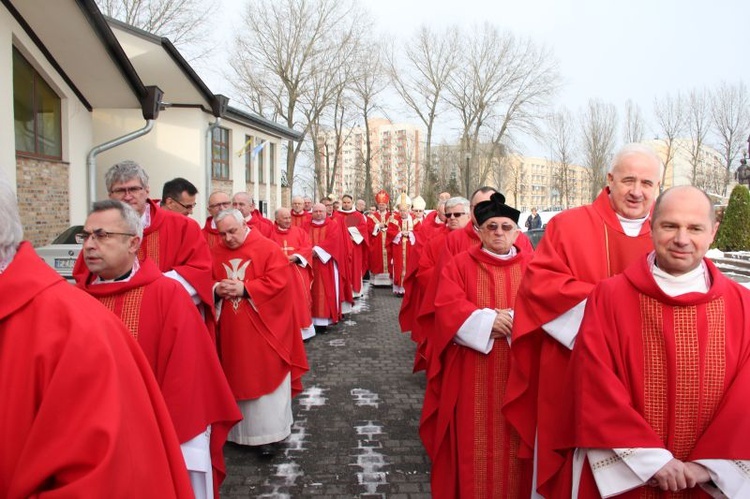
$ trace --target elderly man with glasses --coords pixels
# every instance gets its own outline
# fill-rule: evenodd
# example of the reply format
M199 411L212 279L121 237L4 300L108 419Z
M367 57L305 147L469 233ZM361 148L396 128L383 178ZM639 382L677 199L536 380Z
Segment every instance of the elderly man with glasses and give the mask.
M111 167L105 175L105 183L110 199L121 201L131 206L139 216L143 229L143 238L138 251L138 259L149 257L165 275L179 282L188 293L195 304L199 306L213 335L213 306L211 272L211 258L208 246L201 234L200 226L187 217L160 208L155 201L149 199L149 176L140 165L127 159ZM81 278L87 271L81 253L74 269L74 277Z
M531 460L518 460L519 435L503 417L501 408L509 371L511 334L516 294L527 265L532 255L516 243L519 233L517 224L520 212L504 203L504 196L494 192L488 200L478 203L473 210L481 243L454 257L442 271L435 303L436 315L435 330L430 337L431 361L420 429L420 434L432 461L432 489L434 498L475 497L529 497L531 488Z
M137 255L143 233L140 218L130 206L115 200L95 202L78 239L83 245L82 255L88 272L77 275L77 285L94 297L121 319L140 346L150 365L163 395L178 437L196 498L218 497L220 482L226 474L222 451L228 432L241 418L218 358L215 347L200 315L190 299L175 280L166 278L151 259L138 260Z
M231 200L228 194L222 191L214 191L209 195L207 211L209 216L206 220L202 232L210 248L212 249L220 242L220 236L216 226L215 217L222 211L231 208L232 204Z

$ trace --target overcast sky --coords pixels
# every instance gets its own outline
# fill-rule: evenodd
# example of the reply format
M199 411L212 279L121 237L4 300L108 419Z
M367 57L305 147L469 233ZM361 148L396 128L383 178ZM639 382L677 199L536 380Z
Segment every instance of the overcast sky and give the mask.
M521 36L528 36L536 42L551 47L558 59L563 85L556 102L577 112L591 97L614 103L621 111L628 98L640 105L648 120L654 97L702 87L715 88L721 81L750 83L750 0L634 0L615 2L611 0L360 0L373 16L377 28L391 37L408 39L417 27L424 24L438 28L454 24L468 28L488 21ZM225 21L236 23L245 0L220 0L225 7ZM404 122L410 117L394 103L390 118ZM212 90L229 92L215 77L205 75Z

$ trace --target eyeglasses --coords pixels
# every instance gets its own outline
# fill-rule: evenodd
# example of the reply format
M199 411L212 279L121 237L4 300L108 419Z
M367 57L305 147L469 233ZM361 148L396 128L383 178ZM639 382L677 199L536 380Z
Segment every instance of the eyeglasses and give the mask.
M228 201L226 202L220 202L208 205L208 208L213 209L219 207L226 208L231 207L232 203Z
M456 212L454 213L446 213L444 214L447 219L449 219L453 217L458 218L467 214L464 212Z
M483 227L483 229L489 232L494 232L501 228L503 232L509 232L513 231L516 227L515 225L508 223L499 224L492 222L494 223L490 223Z
M75 235L75 241L79 244L83 244L91 237L94 241L98 242L105 241L114 235L135 236L136 234L129 233L113 232L109 232L103 229L97 229L92 232L83 231Z
M188 204L187 205L182 203L176 199L174 198L170 198L171 200L175 202L182 207L187 210L191 210L195 208L197 205L197 201L196 203Z
M124 187L112 189L109 194L123 197L127 195L135 195L139 193L145 189L141 186L135 186L131 187Z

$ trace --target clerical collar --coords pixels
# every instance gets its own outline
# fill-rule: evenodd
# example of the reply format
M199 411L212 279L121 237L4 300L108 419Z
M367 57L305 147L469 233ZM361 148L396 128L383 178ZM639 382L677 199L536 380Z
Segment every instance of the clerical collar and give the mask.
M674 276L666 272L658 267L655 258L655 252L652 251L648 257L651 271L656 283L663 292L669 296L673 297L689 293L695 292L704 294L708 292L711 283L710 274L705 264L702 260L699 266L692 270L684 274L678 276Z
M247 224L248 223L250 222L252 218L252 214L251 214L244 218L244 220Z
M356 211L353 207L350 211L349 209L348 211L341 208L340 207L339 212L341 212L347 214L351 214L355 212Z
M0 262L0 275L4 272L13 260L15 255L17 252L17 247L12 247L7 249L7 253L4 258Z
M141 220L144 230L150 226L151 219L150 212L150 206L151 205L147 204L143 214L141 216Z
M283 228L281 227L277 224L275 224L276 229L282 232L287 232L291 229L289 228Z
M215 218L212 217L211 222L211 228L213 229L217 229Z
M625 218L618 214L615 214L620 222L622 228L626 235L630 237L635 237L639 235L643 224L644 224L649 217L648 213L645 217L637 219L629 219Z
M516 256L517 252L515 246L511 246L510 250L505 254L501 255L493 252L487 249L483 245L482 251L490 255L495 258L502 260L506 260Z
M320 221L312 219L312 221L311 219L312 224L319 225L323 225L325 222L325 220L320 220Z
M138 258L135 258L133 264L132 268L122 275L117 277L113 279L103 279L99 276L91 283L95 285L98 284L104 284L122 282L126 282L130 281L140 268L140 264Z

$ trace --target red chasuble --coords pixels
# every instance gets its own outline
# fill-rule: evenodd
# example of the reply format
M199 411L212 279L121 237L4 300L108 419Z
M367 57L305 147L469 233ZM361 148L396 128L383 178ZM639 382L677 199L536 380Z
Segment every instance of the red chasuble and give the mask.
M368 227L367 221L364 215L353 209L348 212L340 210L334 213L334 218L338 221L342 228L343 234L349 248L348 257L348 266L349 279L354 293L361 293L363 278L366 266L365 261L369 260L369 239L367 231ZM350 226L356 228L359 232L363 239L359 244L354 241L349 231Z
M709 260L704 259L713 282L707 294L690 293L674 297L666 296L654 281L646 257L642 257L621 275L603 282L591 293L571 361L575 421L569 442L572 447L601 448L666 448L679 460L715 459L750 460L750 419L747 414L747 399L750 392L750 292L721 274ZM677 494L663 492L645 486L618 496L625 498L656 497L710 497L697 487ZM587 464L581 485L581 497L600 497Z
M96 277L89 272L84 281L79 281L78 286L96 298L123 321L140 346L150 364L170 412L180 443L184 443L204 432L208 425L212 426L210 446L214 473L215 497L226 474L222 450L229 431L242 418L219 362L214 344L198 311L179 283L163 275L151 260L146 259L133 277L125 282L92 284Z
M248 226L261 234L266 237L270 237L270 236L273 231L273 222L267 219L256 209L251 213L251 219L247 223Z
M376 226L380 224L387 224L391 216L390 212L385 211L384 215L378 212L367 214L367 231L370 239L369 246L370 255L369 258L369 267L371 274L392 274L391 259L392 261L392 245L388 244L388 237L385 230L378 231L376 235L373 235Z
M439 232L442 232L445 227L445 223L439 223L435 220L438 220L437 215L438 213L436 209L426 215L422 220L421 225L420 234L424 236L423 238L426 242L430 240L435 235Z
M290 210L292 217L292 226L299 227L306 230L311 220L311 213L304 211L300 213L295 212L294 210Z
M30 244L25 242L0 278L0 421L0 497L15 498L40 497L87 497L192 498L193 494L172 422L150 368L142 352L120 321L93 298L68 284L35 254Z
M332 256L325 265L317 256L313 256L312 262L314 275L311 292L312 298L312 305L311 314L313 318L319 318L330 319L334 324L341 319L341 302L345 301L343 288L345 287L340 264L346 257L345 242L338 223L330 217L326 217L323 224L312 223L309 227L310 233L310 241L313 247L318 246ZM336 278L333 265L334 261L339 265L338 285L341 295L337 301L336 292Z
M217 228L213 226L213 217L208 217L202 229L203 234L210 249L212 250L216 245L220 243L221 237Z
M535 432L538 432L538 490L546 497L555 497L554 492L567 489L567 483L555 485L552 480L564 462L553 450L556 432L565 433L571 429L561 427L558 416L565 398L569 396L570 390L565 381L565 375L571 351L542 330L541 326L556 318L588 297L595 284L604 279L622 272L628 264L652 249L650 234L650 222L646 220L638 237L627 237L610 204L607 187L599 195L593 204L565 211L550 220L520 288L513 333L513 363L506 397L505 414L521 435L526 453L530 453L534 443ZM557 478L568 481L568 473L563 473Z
M509 371L510 347L505 339L497 339L488 355L452 342L454 337L463 323L479 308L513 308L518 288L529 258L523 251L508 260L497 259L477 246L453 259L442 272L441 285L436 298L436 330L433 339L433 353L440 361L440 366L428 380L419 434L433 463L431 489L435 498L477 497L528 498L531 490L531 460L518 459L520 437L502 415L501 408Z
M416 243L417 236L416 232L419 226L419 222L415 222L412 217L402 218L399 213L395 213L388 222L387 235L388 243L391 247L393 263L393 285L404 287L403 286L407 271L410 256ZM413 244L407 235L402 236L398 243L394 243L394 238L404 231L411 233L415 238L415 243Z
M218 322L218 342L221 362L236 400L252 400L273 392L277 389L287 374L291 373L293 396L302 391L301 377L308 369L307 359L299 330L289 309L293 297L289 283L291 278L288 260L277 244L251 230L243 244L233 251L222 244L213 249L213 273L216 281L228 278L235 278L243 281L249 298L222 299L220 313L217 304Z
M302 267L293 262L289 262L292 278L290 282L293 298L292 305L297 324L300 329L308 327L312 324L311 307L311 286L313 275L312 266L313 262L312 251L312 246L306 231L299 227L292 226L287 230L282 229L274 223L274 230L271 234L270 239L280 246L282 250L287 257L297 253L307 260L307 266Z
M424 344L422 350L427 367L431 361L430 356L431 349L429 345L430 339L430 331L434 330L435 310L434 306L436 293L440 285L439 277L441 276L442 270L455 256L476 246L481 246L481 241L471 222L462 229L452 231L447 234L432 275L433 281L426 286L417 317L418 326L424 332L423 339ZM518 250L531 256L534 251L529 239L523 233L519 233L514 244Z

